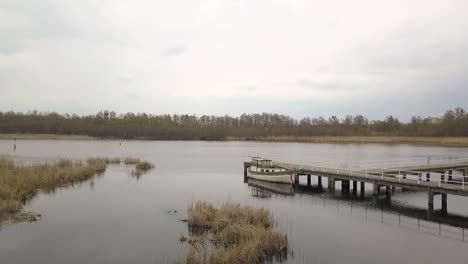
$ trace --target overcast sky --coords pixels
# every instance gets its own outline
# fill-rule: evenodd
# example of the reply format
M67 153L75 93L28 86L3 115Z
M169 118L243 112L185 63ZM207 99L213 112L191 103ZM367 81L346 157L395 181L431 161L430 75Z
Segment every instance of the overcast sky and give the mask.
M128 0L33 0L0 0L0 111L25 111L32 110L87 114L107 109L123 112L222 114L238 115L244 112L278 112L296 117L363 114L373 119L392 114L404 119L414 115L437 116L456 106L467 107L468 87L468 0L415 0L317 1L193 0L148 1Z

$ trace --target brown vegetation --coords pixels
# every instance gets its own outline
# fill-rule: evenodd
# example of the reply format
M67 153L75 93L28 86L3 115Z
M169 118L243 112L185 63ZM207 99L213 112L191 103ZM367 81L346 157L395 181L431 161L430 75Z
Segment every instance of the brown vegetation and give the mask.
M54 189L90 179L95 175L103 173L106 169L108 164L117 164L121 162L121 158L89 158L86 162L67 160L61 160L56 162L36 165L31 165L25 166L16 164L11 158L4 156L0 156L0 221L10 219L14 222L23 221L32 221L35 219L34 214L30 213L21 212L24 204L36 195L38 191L42 190L47 191L53 191ZM138 161L146 165L142 166L145 168L152 164L142 161ZM141 173L147 170L140 169L136 169Z
M439 137L468 137L468 115L463 108L458 107L438 117L426 117L414 116L409 121L403 122L393 116L389 116L382 120L370 120L362 115L348 116L341 118L335 116L327 117L305 117L301 119L296 119L289 116L271 113L251 114L243 114L237 117L225 116L165 115L157 115L142 113L132 113L118 114L112 111L101 111L94 115L83 116L52 113L39 113L35 111L27 113L0 112L0 134L20 134L63 135L105 138L138 138L172 140L224 140L230 137L246 139L250 140L265 137L304 137L333 136L337 137L360 136Z
M94 175L105 171L107 165L105 160L101 159L88 159L87 162L63 160L50 164L23 166L15 164L11 158L5 157L0 157L0 220L20 212L24 204L33 197L40 190L52 190L58 187L64 186L89 179Z
M283 234L276 230L276 223L270 211L263 208L256 208L229 203L217 208L206 202L197 202L189 211L188 224L191 231L191 236L182 236L180 241L188 243L190 247L187 254L184 259L179 261L179 263L195 264L202 263L218 264L225 263L259 263L276 258L279 260L285 259L287 255L288 245L287 235Z

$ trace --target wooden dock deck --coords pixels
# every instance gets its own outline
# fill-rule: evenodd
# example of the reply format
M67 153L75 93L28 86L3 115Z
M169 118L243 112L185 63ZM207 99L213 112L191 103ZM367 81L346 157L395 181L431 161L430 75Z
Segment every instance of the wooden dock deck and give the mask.
M358 189L357 184L360 183L360 192L363 197L365 190L365 183L373 184L373 194L377 196L380 192L381 188L385 187L387 198L391 198L391 190L397 187L419 191L425 191L428 195L428 215L432 215L434 210L434 196L440 194L442 201L442 211L447 213L447 194L453 195L468 196L467 176L468 164L468 156L453 157L427 158L394 164L389 163L385 164L353 164L349 165L325 163L299 164L284 162L273 162L277 165L289 169L294 173L295 179L295 184L298 185L301 176L307 176L307 185L310 185L312 176L318 177L317 183L322 187L322 177L326 177L329 180L327 186L330 191L334 191L336 182L340 180L342 191L347 192L351 191L350 183L353 183L352 191L356 194ZM247 177L247 169L251 164L248 162L244 162L244 177Z

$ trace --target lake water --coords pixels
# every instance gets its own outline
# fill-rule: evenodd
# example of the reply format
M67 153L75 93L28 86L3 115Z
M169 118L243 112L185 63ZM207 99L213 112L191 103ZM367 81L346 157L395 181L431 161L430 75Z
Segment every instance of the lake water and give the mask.
M468 232L462 228L451 226L455 223L468 226L468 198L448 195L448 216L435 221L424 219L427 202L427 193L395 191L390 205L380 200L372 207L371 186L367 187L366 199L351 198L341 194L337 183L336 195L318 192L315 188L302 187L295 193L278 194L261 189L256 189L243 182L243 163L252 155L259 155L282 161L324 161L349 162L359 160L375 160L426 157L430 155L467 155L468 148L401 145L367 144L313 144L289 143L166 141L123 141L121 147L118 141L24 140L17 141L17 150L13 152L13 141L0 139L0 154L8 154L20 160L46 160L62 158L81 159L92 157L137 157L154 163L157 167L138 179L130 176L131 168L124 165L110 165L103 176L70 188L59 189L53 194L39 194L25 209L44 215L37 223L24 223L2 226L0 232L0 264L21 263L171 263L185 252L178 238L188 232L186 223L178 221L186 217L186 208L195 200L206 200L219 204L229 201L270 208L278 220L280 228L287 233L293 254L288 257L288 263L466 263L468 254ZM440 198L435 197L435 208L440 208ZM317 180L312 176L312 186Z

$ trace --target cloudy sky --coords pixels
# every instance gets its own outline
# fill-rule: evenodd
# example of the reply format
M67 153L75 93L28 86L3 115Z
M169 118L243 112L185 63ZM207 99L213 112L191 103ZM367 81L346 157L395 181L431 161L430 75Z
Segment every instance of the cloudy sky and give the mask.
M441 115L445 110L459 106L467 108L468 84L468 0L343 0L305 1L247 0L173 0L169 1L111 0L37 0L33 1L0 0L0 111L24 111L33 110L88 114L104 109L112 109L118 112L180 113L199 114L225 114L236 115L246 112L275 112L300 117L305 116L363 114L372 118L381 118L391 114L404 118L414 115Z

